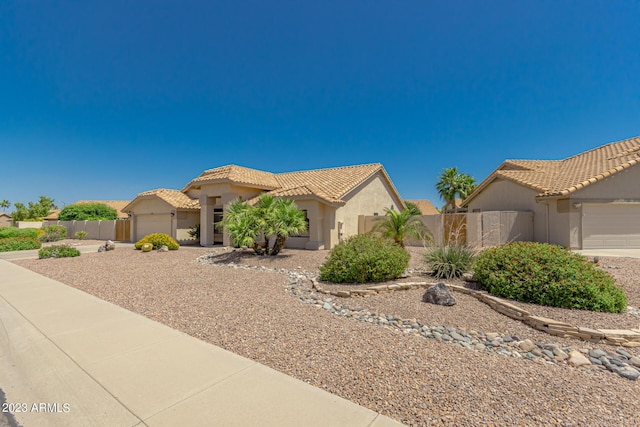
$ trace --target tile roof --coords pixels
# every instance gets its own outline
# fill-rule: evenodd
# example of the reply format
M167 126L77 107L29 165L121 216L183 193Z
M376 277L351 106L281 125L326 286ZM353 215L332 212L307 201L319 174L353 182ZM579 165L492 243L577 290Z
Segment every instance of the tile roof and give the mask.
M184 193L178 190L166 189L161 188L140 193L136 198L155 196L166 202L171 206L177 209L191 209L196 210L200 209L200 204L198 199L193 199L189 197Z
M253 187L270 190L266 193L279 197L314 196L325 202L333 204L344 204L343 197L378 171L382 171L392 188L392 184L381 163L370 164L301 171L281 173L272 173L231 165L208 170L192 181L182 191L203 183L216 182L231 182L239 184L245 184ZM252 198L251 202L256 202Z
M419 208L423 215L429 215L438 214L440 213L429 200L408 200L404 199L405 203L409 202L414 204Z
M270 189L278 188L279 186L272 173L248 168L235 165L228 165L212 169L206 170L200 175L189 183L187 187L195 185L200 185L205 183L226 182L230 182L244 184L248 184L259 188Z
M607 144L563 160L507 160L482 182L472 194L465 200L465 204L496 178L504 178L533 189L539 192L538 198L565 196L628 168L640 162L640 136Z

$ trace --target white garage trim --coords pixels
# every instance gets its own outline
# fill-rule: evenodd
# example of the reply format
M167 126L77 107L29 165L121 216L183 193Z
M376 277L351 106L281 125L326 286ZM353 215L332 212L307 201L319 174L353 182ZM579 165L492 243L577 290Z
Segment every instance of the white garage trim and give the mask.
M605 203L597 204L585 203L582 207L582 249L591 249L640 248L640 204L634 203Z
M141 214L136 216L136 236L138 240L149 234L158 233L163 233L172 236L172 219L170 214Z

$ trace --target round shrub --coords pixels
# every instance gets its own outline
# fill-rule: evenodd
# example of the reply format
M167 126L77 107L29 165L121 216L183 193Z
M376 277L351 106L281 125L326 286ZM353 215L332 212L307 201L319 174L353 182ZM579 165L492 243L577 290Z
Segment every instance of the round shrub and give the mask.
M146 243L141 246L142 253L143 252L149 252L153 250L153 245L150 243Z
M474 276L481 286L491 294L523 302L558 307L619 313L626 309L626 297L610 275L598 269L584 257L555 245L527 242L515 242L495 248L487 249L478 255L474 264Z
M5 252L27 250L39 249L42 245L40 241L34 238L30 237L11 237L7 238L0 239L0 252Z
M73 257L80 256L80 251L77 249L67 245L55 245L46 247L40 249L38 253L39 259L50 258L54 258Z
M465 273L471 271L476 254L474 249L465 245L447 245L443 246L437 246L430 249L425 255L424 259L426 263L432 270L435 277L439 279L449 279L461 277Z
M166 234L159 233L155 233L146 236L134 244L134 247L139 250L145 243L149 243L153 245L153 249L158 249L163 245L167 246L169 250L175 250L179 249L179 244L170 236Z
M377 282L398 278L408 266L410 255L405 250L388 239L377 237L371 234L363 234L348 238L333 248L324 264L320 266L320 280L338 283L356 283Z

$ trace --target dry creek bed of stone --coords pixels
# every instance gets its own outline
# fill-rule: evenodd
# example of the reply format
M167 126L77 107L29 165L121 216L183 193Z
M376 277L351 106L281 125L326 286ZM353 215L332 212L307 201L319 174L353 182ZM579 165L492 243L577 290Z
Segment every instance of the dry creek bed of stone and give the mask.
M122 247L114 251L68 259L22 260L19 264L216 345L252 359L410 425L638 425L640 381L633 380L638 353L635 349L625 349L550 336L497 313L471 296L454 294L458 303L450 308L422 303L423 289L397 292L366 298L337 298L315 293L310 282L327 252L286 250L276 258L255 257L249 253L186 247L166 253L145 253ZM629 297L629 305L637 306L640 287L634 278L640 261L626 258L601 258L600 264L612 273ZM533 313L596 328L603 314L570 310L538 308L526 307ZM613 322L599 327L638 327L638 319L627 313L611 316ZM420 280L433 280L421 274L420 250L412 248L411 267Z

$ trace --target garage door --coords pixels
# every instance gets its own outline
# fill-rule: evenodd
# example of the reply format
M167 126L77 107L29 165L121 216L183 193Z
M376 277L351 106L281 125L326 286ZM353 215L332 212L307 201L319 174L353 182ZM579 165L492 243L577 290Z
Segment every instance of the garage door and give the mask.
M162 233L171 235L171 218L170 214L157 214L155 215L136 215L136 222L137 231L136 236L138 240L149 234L156 233Z
M583 249L622 248L640 248L640 204L583 204L583 210L582 225Z

